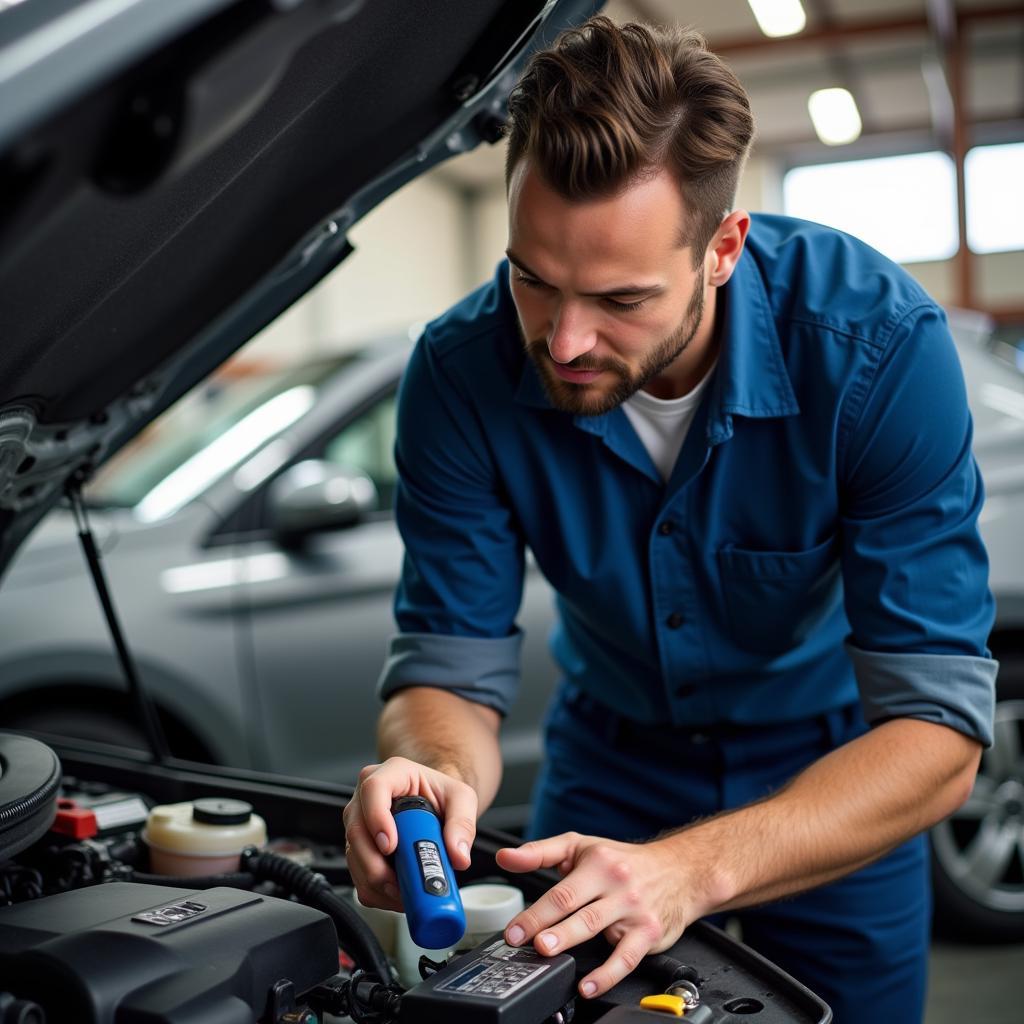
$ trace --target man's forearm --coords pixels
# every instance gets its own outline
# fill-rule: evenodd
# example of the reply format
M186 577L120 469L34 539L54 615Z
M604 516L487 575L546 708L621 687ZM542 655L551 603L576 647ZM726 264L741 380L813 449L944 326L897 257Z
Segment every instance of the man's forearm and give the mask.
M400 756L454 776L470 785L477 792L480 814L493 802L501 781L502 767L499 741L500 715L491 708L466 700L448 691L430 687L409 687L398 692L387 701L378 723L378 747L382 757Z
M702 914L765 902L829 882L868 863L951 813L968 797L977 767L980 744L943 726L909 719L895 719L878 727L814 763L779 792L765 800L688 827L660 841L675 848L689 892L683 898L695 900Z

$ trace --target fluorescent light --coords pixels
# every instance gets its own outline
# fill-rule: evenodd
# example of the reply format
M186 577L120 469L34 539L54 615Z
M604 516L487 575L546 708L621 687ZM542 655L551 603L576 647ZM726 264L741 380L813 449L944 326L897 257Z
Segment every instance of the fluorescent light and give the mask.
M302 385L278 395L260 406L183 464L149 492L133 511L141 522L151 522L165 518L177 511L225 473L240 463L267 441L304 415L314 403L316 392L312 386Z
M749 5L762 32L768 37L780 37L796 34L804 28L806 23L806 16L800 0L748 0Z
M812 93L808 101L808 109L816 132L820 140L827 145L841 145L849 143L858 138L861 132L862 124L854 98L848 90L840 88L828 88Z

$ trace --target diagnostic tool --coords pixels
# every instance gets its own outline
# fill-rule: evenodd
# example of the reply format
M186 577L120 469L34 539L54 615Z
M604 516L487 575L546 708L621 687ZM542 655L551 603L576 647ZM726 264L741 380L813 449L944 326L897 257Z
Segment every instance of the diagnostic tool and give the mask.
M454 873L445 848L437 812L427 800L421 797L400 797L393 802L392 809L399 837L394 859L402 900L411 937L416 944L427 949L444 949L455 945L465 932L466 919Z
M510 947L499 933L470 953L458 957L441 970L405 993L402 999L400 1021L419 1024L501 1024L508 1022L544 1021L568 1004L575 995L575 960L569 955L542 956L531 947Z

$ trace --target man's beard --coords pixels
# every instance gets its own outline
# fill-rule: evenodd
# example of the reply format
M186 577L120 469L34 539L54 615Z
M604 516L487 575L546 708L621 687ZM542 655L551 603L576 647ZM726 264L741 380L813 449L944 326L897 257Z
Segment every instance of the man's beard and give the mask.
M704 309L704 269L682 321L672 335L658 344L644 358L639 369L633 374L623 361L611 358L599 361L584 355L564 365L569 370L599 370L618 378L609 390L595 393L594 385L573 383L559 378L554 372L546 338L526 342L526 350L537 369L547 398L555 408L575 415L594 416L605 414L623 403L669 367L689 345L700 326Z

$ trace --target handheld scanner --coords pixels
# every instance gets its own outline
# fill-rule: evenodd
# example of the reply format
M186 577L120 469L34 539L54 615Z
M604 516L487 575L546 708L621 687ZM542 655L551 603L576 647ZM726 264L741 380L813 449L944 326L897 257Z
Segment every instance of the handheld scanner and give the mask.
M445 848L438 814L432 805L422 797L400 797L391 804L398 835L394 862L410 934L416 944L427 949L443 949L456 944L465 932L466 920L454 873Z

